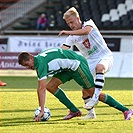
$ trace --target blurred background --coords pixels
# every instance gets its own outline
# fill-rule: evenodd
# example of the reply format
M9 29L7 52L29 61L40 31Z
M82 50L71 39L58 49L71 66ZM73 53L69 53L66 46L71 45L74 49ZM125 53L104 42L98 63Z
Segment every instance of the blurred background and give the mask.
M133 78L133 37L132 39L133 31L133 0L0 0L0 76L11 75L11 76L18 75L34 75L34 73L27 71L17 63L17 57L19 52L24 51L33 52L31 53L36 54L48 48L55 47L60 47L65 40L67 36L58 37L58 33L64 29L70 30L63 19L63 15L66 10L73 6L77 9L81 17L81 20L84 21L91 18L95 23L99 29L105 40L108 46L114 55L114 66L112 70L105 76L110 77L120 77ZM45 27L41 28L37 28L37 21L40 16L45 16L47 20ZM79 52L74 46L72 50Z

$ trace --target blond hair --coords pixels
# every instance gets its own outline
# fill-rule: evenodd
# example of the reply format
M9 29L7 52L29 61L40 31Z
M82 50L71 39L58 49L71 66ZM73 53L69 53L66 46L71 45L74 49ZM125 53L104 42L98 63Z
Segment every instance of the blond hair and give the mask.
M75 15L73 16L79 17L79 13L77 11L74 7L72 7L66 11L63 16L63 19L65 19L69 17L71 15Z

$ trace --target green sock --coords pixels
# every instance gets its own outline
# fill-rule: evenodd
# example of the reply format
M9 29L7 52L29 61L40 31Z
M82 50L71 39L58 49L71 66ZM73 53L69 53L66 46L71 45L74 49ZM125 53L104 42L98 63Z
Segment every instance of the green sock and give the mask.
M129 109L117 101L112 97L110 95L106 94L106 99L105 97L104 103L105 103L114 108L118 109L118 110L123 112L129 110Z
M75 105L71 102L62 89L59 88L54 94L55 97L59 99L59 101L65 105L68 109L70 109L71 112L75 112L79 111L79 109L75 107Z

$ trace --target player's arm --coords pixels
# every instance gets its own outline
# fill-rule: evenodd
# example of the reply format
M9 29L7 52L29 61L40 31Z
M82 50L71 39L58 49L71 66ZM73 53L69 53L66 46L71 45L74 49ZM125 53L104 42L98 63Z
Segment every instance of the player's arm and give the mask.
M41 79L43 80L38 80L38 86L37 90L38 98L39 106L41 106L41 111L39 115L35 118L35 121L40 121L42 116L43 116L44 112L44 107L46 99L46 79Z
M63 44L60 48L68 50L69 48L70 50L70 46Z
M57 35L60 36L63 34L70 35L85 35L89 34L92 30L93 28L91 26L87 26L82 29L76 30L71 31L63 30Z

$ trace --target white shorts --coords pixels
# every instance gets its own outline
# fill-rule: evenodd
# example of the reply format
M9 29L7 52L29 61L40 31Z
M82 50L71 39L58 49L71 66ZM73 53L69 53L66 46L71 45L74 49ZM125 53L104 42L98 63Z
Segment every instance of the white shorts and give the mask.
M101 58L103 59L89 59L87 60L88 62L89 67L91 72L94 78L96 74L96 70L95 69L98 64L100 64L104 65L105 69L105 73L111 70L112 69L114 60L113 61L113 56L107 56L105 57Z

